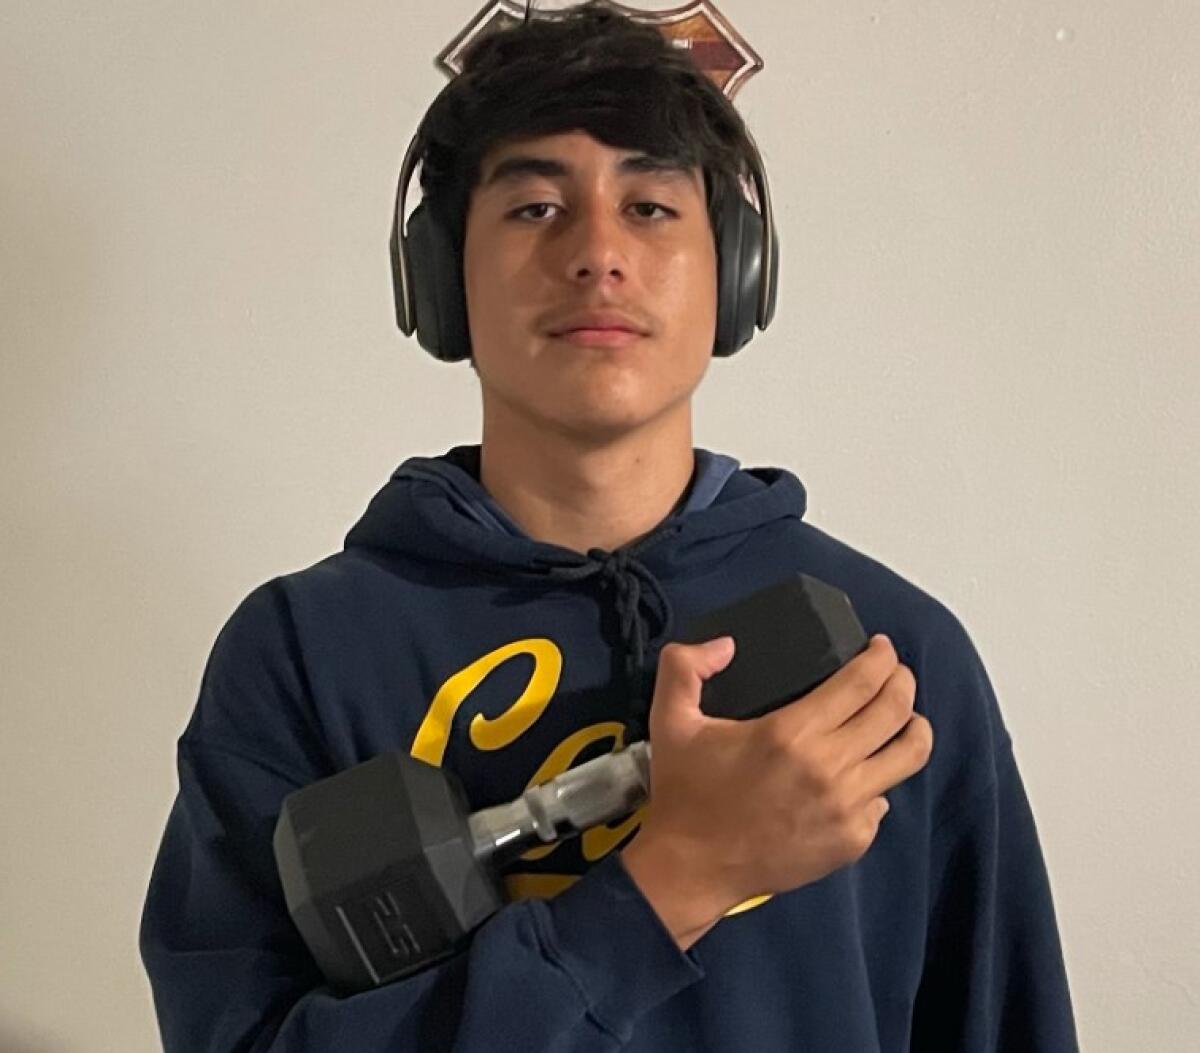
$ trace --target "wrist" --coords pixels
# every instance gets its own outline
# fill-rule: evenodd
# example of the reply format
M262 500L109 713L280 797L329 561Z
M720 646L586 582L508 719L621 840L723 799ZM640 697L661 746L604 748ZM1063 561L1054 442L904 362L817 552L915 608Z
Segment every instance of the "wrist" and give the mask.
M728 897L722 896L700 864L701 852L694 848L689 850L666 839L646 836L644 830L619 855L630 877L654 910L681 950L685 950L719 921L729 907Z

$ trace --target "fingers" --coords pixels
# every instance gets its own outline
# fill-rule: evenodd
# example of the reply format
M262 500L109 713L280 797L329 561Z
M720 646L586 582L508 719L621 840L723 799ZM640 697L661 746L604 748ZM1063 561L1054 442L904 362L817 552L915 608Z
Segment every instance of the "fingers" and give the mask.
M925 767L931 756L934 740L932 725L922 714L914 713L900 734L887 746L865 760L859 766L857 779L861 788L861 797L868 800L889 790Z
M870 638L866 649L806 695L800 704L786 705L760 719L785 725L777 733L799 732L803 730L819 733L830 732L840 727L873 699L899 664L892 642L884 635L878 634Z
M877 695L831 735L831 747L845 768L863 760L881 748L907 724L913 713L916 689L916 681L911 669L902 663L898 663L881 688Z

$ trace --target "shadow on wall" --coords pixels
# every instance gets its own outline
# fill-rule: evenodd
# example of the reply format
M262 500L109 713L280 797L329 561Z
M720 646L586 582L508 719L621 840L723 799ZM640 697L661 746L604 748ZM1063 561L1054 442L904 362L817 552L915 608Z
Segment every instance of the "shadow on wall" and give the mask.
M50 1040L32 1035L27 1027L21 1035L15 1030L15 1026L0 1019L0 1050L4 1053L83 1053L83 1051L73 1051L63 1044L52 1045Z

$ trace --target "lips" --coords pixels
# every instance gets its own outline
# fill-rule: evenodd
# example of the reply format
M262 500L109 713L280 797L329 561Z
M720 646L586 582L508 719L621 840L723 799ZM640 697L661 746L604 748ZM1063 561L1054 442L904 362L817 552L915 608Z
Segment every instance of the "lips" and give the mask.
M637 335L648 335L646 328L622 312L608 310L579 313L569 316L550 328L549 332L551 336L560 336L579 331L607 331L624 332Z
M603 329L593 328L582 328L568 331L550 338L557 341L563 341L581 347L604 348L623 348L628 347L645 338L640 334L626 329L614 328Z

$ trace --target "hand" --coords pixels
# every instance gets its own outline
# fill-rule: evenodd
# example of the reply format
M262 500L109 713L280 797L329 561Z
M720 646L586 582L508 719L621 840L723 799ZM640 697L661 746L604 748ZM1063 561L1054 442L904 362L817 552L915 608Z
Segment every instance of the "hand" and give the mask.
M716 641L695 645L668 643L661 652L649 720L652 747L650 800L640 832L622 854L631 872L677 934L707 925L747 898L798 888L862 857L873 842L888 805L883 793L924 767L932 752L932 730L927 718L913 712L916 683L910 668L899 662L890 640L877 634L866 650L808 694L759 718L745 721L707 717L699 708L701 685L731 661L734 647Z

